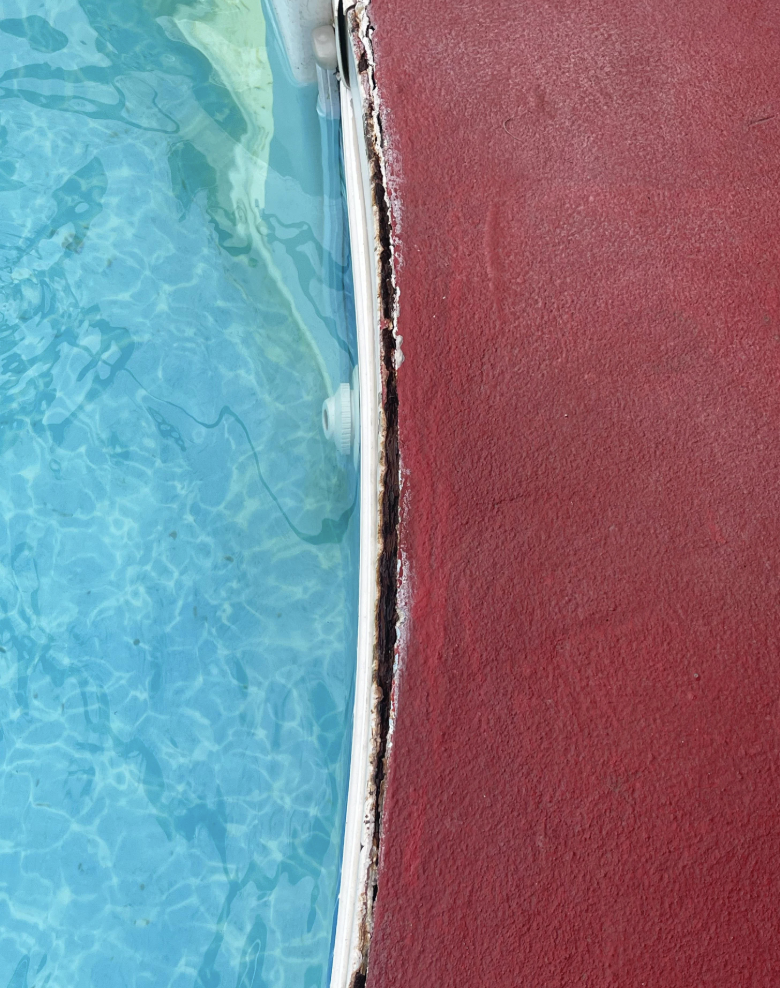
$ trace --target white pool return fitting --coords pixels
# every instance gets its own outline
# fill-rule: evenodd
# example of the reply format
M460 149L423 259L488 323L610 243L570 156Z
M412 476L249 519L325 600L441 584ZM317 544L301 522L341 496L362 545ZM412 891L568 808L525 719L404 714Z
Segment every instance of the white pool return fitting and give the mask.
M342 382L333 395L324 401L322 408L322 423L325 436L334 443L338 452L346 457L351 456L355 467L358 463L360 440L359 387L359 374L358 367L354 367L351 384Z

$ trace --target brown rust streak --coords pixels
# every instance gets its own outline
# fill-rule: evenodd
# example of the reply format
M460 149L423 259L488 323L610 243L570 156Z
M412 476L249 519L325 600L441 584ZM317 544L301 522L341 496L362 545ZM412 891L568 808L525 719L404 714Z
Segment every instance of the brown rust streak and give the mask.
M370 796L373 800L373 841L359 942L362 958L361 968L352 979L351 988L364 988L366 981L374 902L376 898L383 803L387 768L387 746L391 717L391 701L397 628L397 599L399 483L398 401L396 381L396 349L395 328L397 296L393 267L391 214L382 165L382 133L376 98L376 84L359 13L354 7L346 12L349 37L354 50L363 102L363 116L373 201L380 298L380 343L382 390L382 433L380 447L380 468L381 474L378 579L378 599L376 619L377 642L373 676L377 700L372 728L372 746ZM369 32L368 16L363 7L362 16Z

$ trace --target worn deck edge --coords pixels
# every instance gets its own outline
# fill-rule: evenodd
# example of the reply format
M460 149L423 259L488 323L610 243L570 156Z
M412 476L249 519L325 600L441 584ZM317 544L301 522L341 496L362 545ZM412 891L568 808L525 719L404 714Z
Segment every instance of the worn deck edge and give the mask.
M382 815L389 748L393 724L393 690L397 636L399 491L400 487L397 375L397 322L399 295L395 277L393 227L386 168L385 145L371 36L373 31L366 2L359 0L351 10L349 18L350 36L356 60L363 104L364 133L370 171L370 187L375 227L376 272L378 285L380 367L382 390L382 431L380 449L380 520L377 625L377 646L374 679L376 710L373 728L370 795L374 812L370 861L367 877L365 918L360 934L362 965L352 979L351 988L362 988L366 981L374 904L377 894Z
M342 85L342 114L347 195L355 286L361 402L361 536L358 647L350 776L339 900L330 988L361 988L365 985L377 882L384 787L393 721L395 655L397 632L399 487L398 405L396 383L396 336L398 297L394 268L391 204L388 196L383 137L371 42L372 29L365 1L351 0L344 12L353 72L349 87Z

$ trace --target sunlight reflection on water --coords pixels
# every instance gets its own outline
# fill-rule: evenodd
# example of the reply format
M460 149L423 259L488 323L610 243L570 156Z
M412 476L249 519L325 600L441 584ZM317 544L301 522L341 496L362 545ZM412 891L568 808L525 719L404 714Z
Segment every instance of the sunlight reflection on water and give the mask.
M357 525L356 485L319 433L320 408L334 378L346 379L353 361L347 246L323 243L323 232L342 211L338 159L322 174L319 133L311 131L316 90L296 90L285 80L270 38L264 49L257 15L239 42L233 6L137 0L49 3L49 20L18 2L2 5L0 94L0 748L0 984L12 988L93 986L318 986L325 983L336 897L348 762L356 609ZM244 43L251 87L225 69L224 52ZM311 142L304 156L291 142L297 133Z

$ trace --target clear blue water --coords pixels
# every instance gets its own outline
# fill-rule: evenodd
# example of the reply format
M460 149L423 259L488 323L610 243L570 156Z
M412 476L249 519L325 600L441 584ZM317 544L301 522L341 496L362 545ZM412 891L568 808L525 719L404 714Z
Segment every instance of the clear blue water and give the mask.
M270 25L237 2L170 3L163 0L3 0L0 22L0 986L10 988L317 987L327 982L336 903L347 780L356 619L358 511L355 474L324 441L319 424L321 402L354 363L337 123L323 123L315 111L316 88L294 86Z

